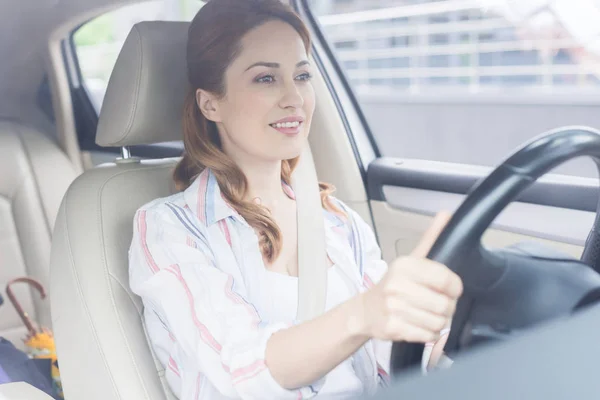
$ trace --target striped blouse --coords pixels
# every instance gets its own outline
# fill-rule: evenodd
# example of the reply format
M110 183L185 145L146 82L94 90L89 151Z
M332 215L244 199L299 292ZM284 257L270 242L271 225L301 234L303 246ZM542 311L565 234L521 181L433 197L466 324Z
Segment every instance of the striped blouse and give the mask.
M327 380L326 376L309 386L287 391L275 381L265 363L266 342L274 332L289 327L298 322L274 317L261 308L261 293L270 290L263 274L265 269L256 233L248 224L223 198L214 174L206 168L187 190L168 197L157 199L141 207L134 217L134 233L129 253L130 288L143 300L145 323L150 344L166 371L166 378L175 396L184 400L237 398L246 399L303 399L317 396ZM334 265L341 270L355 293L364 291L383 276L387 268L372 230L357 214L337 199L333 199L347 215L347 219L324 210L327 253ZM365 393L371 393L389 380L390 343L371 339L353 355L353 367ZM293 192L287 187L288 195L293 197Z

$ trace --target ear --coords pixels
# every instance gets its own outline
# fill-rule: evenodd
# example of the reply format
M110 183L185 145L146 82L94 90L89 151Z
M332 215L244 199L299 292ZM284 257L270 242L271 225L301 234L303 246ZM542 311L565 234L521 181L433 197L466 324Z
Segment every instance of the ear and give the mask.
M199 88L196 92L196 103L204 117L211 121L216 122L221 122L221 117L219 111L219 104L217 98L213 94Z

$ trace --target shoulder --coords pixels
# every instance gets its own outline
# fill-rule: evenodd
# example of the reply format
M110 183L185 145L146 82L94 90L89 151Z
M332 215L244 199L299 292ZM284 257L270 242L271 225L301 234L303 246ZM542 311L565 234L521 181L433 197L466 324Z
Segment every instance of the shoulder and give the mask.
M178 194L150 201L137 209L133 222L133 236L130 248L130 265L133 260L140 260L140 264L148 263L152 266L165 266L173 264L181 264L197 262L201 254L212 264L214 255L209 245L207 230L203 224L199 223L190 209L186 204L182 194ZM155 271L159 267L154 267Z
M143 205L137 209L134 215L134 228L142 221L153 224L161 221L168 222L173 214L170 206L173 204L181 204L182 195L178 193L170 196L155 199Z
M187 205L182 191L170 196L155 199L143 205L137 209L134 218L134 232L143 230L153 235L162 235L166 233L172 234L190 235L195 238L199 238L206 235L206 229L199 223L191 210Z
M332 203L344 213L340 216L339 213L326 210L328 217L333 221L338 221L338 225L333 225L335 229L342 230L349 250L360 273L363 278L366 271L375 269L380 264L386 266L381 261L381 252L374 232L370 225L363 219L359 213L337 198L330 196L329 198ZM381 273L375 274L380 277ZM372 270L370 274L374 275Z
M326 210L329 219L336 222L338 227L343 227L353 248L360 248L360 250L364 250L365 248L378 247L376 235L370 223L369 223L356 211L342 201L332 196L328 196L331 202L335 207L344 213L342 214Z
M370 229L370 227L357 211L353 209L341 200L333 196L328 196L329 203L334 206L336 210L324 210L327 218L338 226L343 226L350 231L355 230L359 230Z
M343 202L339 199L331 195L327 197L327 201L329 205L333 207L333 211L330 207L324 209L324 214L326 218L336 226L348 225L351 221L351 215L352 210Z

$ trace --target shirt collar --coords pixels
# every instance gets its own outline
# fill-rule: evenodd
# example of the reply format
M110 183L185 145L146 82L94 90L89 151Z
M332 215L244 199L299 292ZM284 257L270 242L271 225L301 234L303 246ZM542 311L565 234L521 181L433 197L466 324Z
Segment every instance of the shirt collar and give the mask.
M214 174L209 168L205 168L196 178L192 184L184 191L184 197L187 204L192 211L205 226L210 226L220 221L229 217L233 217L247 225L247 224L234 208L224 199L216 178ZM325 219L329 226L340 227L345 224L343 219L331 212L324 210ZM295 199L295 194L291 186L282 181L282 185L286 193L290 198Z
M215 176L209 168L205 168L196 178L192 184L184 191L184 197L187 204L191 210L198 218L203 223L208 227L226 218L239 215L229 204L223 197Z

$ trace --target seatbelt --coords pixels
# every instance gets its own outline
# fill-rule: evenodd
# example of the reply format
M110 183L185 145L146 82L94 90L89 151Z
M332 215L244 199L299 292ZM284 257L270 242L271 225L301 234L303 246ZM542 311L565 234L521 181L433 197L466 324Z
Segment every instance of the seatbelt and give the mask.
M297 320L304 321L311 319L323 313L325 309L327 290L327 272L328 268L327 261L325 232L323 211L320 196L317 176L311 151L307 144L292 175L291 185L295 193L297 213L298 259L298 299Z

